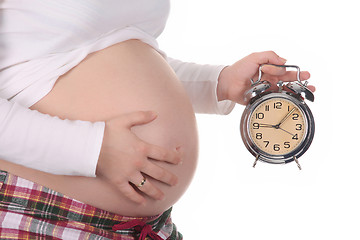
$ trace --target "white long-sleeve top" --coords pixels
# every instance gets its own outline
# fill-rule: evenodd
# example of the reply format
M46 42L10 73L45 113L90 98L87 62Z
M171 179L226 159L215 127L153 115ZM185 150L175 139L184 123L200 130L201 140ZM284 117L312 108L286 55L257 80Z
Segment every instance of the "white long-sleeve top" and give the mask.
M176 73L188 93L196 112L206 113L227 114L233 109L234 103L227 101L218 102L216 95L217 79L224 66L200 65L193 63L185 63L168 57L160 49L156 40L164 29L170 8L170 0L63 0L59 1L47 0L0 0L0 159L12 162L47 172L56 174L94 176L103 137L105 122L92 122L64 120L27 109L50 92L58 78L80 63L88 54L129 39L138 39L148 44L161 53Z

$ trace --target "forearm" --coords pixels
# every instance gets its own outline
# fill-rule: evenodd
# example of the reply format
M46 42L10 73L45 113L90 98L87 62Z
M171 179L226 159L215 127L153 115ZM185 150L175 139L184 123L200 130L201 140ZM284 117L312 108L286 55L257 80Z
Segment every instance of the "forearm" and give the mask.
M167 58L168 62L175 72L182 83L188 94L193 105L195 112L200 113L227 114L231 112L235 104L230 101L219 101L217 93L218 83L218 78L221 72L225 66L219 65L203 65L192 63L183 62L172 58Z
M4 160L46 172L55 174L70 175L95 176L96 167L101 146L105 124L102 122L90 123L92 122L63 120L25 108L15 103L11 103L3 99L0 99L0 158Z

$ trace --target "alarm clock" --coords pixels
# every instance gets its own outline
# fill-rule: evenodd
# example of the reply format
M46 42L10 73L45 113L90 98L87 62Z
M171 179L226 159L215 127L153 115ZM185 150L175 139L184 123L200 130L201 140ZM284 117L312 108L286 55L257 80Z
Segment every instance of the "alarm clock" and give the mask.
M245 101L249 101L242 115L240 126L241 137L246 147L255 158L254 167L259 160L267 163L278 164L285 164L295 161L301 171L301 168L298 159L307 151L311 144L315 133L315 123L313 115L305 100L314 102L314 95L307 87L307 80L303 83L300 79L300 67L293 65L280 65L264 64L259 67L259 76L257 81L251 80L251 89L245 93ZM277 84L277 90L273 91L269 89L271 85L268 81L262 79L262 66L269 65L286 68L297 68L297 80L284 84L281 80Z

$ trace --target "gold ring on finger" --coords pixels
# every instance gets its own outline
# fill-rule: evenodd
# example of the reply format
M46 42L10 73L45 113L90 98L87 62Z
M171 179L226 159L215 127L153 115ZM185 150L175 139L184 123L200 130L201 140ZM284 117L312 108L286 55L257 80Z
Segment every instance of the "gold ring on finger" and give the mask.
M143 187L146 182L147 180L144 176L143 179L140 184L137 185L138 188L142 187L142 185Z

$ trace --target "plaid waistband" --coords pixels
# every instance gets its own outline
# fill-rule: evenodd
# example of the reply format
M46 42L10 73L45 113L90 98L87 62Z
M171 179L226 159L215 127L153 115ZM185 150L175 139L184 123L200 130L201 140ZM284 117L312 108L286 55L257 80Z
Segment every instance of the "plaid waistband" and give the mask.
M113 227L122 225L131 222L141 222L147 226L151 226L152 232L156 233L155 240L159 236L163 239L182 239L181 234L176 231L176 227L172 222L170 217L171 209L159 215L151 217L130 217L118 215L78 201L46 187L4 171L0 171L0 226L2 230L5 220L5 215L10 213L22 216L24 222L28 221L43 225L49 225L52 230L50 235L48 229L44 232L40 233L38 229L45 229L42 227L28 226L21 230L22 232L33 231L33 234L46 234L52 236L56 239L54 228L65 228L77 229L81 232L87 232L90 237L78 238L79 239L138 239L142 231L137 227L132 227L128 230L120 227L115 228L123 230L113 231ZM64 239L62 235L58 238ZM143 238L146 239L154 239L152 238Z

